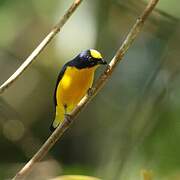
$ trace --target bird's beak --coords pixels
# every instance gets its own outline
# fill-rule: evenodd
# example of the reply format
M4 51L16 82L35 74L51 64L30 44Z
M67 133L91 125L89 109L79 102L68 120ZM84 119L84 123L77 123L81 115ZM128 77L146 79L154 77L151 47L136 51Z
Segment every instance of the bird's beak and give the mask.
M99 62L99 64L106 65L108 63L103 59L102 58Z

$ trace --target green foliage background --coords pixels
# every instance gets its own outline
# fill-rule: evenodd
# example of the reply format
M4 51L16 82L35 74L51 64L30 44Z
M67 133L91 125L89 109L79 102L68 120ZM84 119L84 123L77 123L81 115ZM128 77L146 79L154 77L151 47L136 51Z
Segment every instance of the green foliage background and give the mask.
M50 152L44 161L37 165L29 179L46 179L63 174L80 174L96 176L103 179L114 180L120 179L127 180L135 180L140 178L140 172L144 169L154 172L154 179L173 180L180 179L180 160L179 156L180 148L179 140L180 134L180 99L179 70L180 66L179 35L180 31L179 20L180 13L177 0L170 1L160 1L157 10L152 13L143 30L105 87L81 114L71 128ZM145 1L123 0L93 0L91 1L84 1L59 34L18 81L9 88L0 99L0 179L6 179L13 176L16 171L34 154L50 134L49 127L54 117L53 96L57 75L63 64L81 51L88 48L94 48L100 50L107 61L111 59L135 21L145 6ZM70 0L66 1L31 0L27 1L17 0L0 0L0 83L4 82L17 68L49 31L71 2ZM97 76L102 70L97 71Z

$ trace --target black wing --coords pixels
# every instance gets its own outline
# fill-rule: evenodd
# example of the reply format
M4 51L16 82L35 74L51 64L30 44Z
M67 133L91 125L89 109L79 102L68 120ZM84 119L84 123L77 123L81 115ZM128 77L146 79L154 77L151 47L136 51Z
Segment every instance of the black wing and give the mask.
M57 105L56 94L57 89L58 85L62 78L67 68L67 64L65 64L62 68L58 76L55 88L54 93L54 99L55 107Z

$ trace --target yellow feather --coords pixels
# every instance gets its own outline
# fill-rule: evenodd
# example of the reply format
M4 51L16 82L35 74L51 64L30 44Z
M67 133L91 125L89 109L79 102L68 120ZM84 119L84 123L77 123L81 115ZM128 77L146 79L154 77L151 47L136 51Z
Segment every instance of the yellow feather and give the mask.
M90 49L91 56L94 58L98 59L102 59L102 57L100 53L96 50L92 49Z
M57 103L56 112L56 116L55 120L53 124L53 126L55 129L64 118L64 114L66 114L70 113L79 102L82 98L87 92L88 90L92 85L94 77L94 73L97 67L98 66L96 66L89 68L78 69L75 67L69 67L71 66L67 67L65 72L62 78L57 87L56 95ZM63 110L65 107L66 105L66 110L67 111Z
M64 109L64 107L62 106L56 106L56 113L55 120L53 122L52 126L55 128L63 121L65 112Z

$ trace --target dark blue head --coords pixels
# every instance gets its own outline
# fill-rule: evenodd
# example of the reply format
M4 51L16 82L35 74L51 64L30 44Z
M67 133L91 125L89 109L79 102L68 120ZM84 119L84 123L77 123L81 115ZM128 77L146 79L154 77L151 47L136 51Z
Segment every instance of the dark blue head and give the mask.
M108 63L103 59L101 54L96 50L92 49L87 49L89 50L82 51L76 58L71 61L70 61L68 65L73 66L74 66L80 69L84 68L88 68L93 67L99 65L104 65Z

